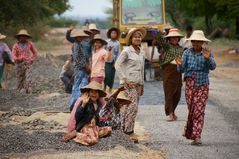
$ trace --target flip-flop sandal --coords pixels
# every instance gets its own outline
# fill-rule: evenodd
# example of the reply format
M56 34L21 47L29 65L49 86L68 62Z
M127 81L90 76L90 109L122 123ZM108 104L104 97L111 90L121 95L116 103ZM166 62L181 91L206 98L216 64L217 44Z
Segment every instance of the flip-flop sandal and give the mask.
M198 146L202 145L202 142L200 141L196 141L194 140L191 144L191 145Z

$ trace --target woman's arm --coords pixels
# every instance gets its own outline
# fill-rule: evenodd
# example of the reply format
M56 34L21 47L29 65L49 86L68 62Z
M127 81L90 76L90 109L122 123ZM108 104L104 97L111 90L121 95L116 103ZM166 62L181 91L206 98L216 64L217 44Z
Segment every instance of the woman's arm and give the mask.
M110 48L108 52L106 50L107 53L103 55L104 62L105 60L106 62L109 61L113 60L112 59L112 48Z
M186 68L186 62L187 56L187 52L186 51L188 50L184 51L182 57L177 57L175 60L177 64L177 69L180 73L184 73Z
M122 51L122 53L120 53L120 54L117 60L116 59L115 67L119 75L120 80L124 83L125 81L126 83L126 77L125 70L123 68L124 63L128 58L127 52L126 51Z
M30 49L33 55L31 58L32 62L33 61L37 59L38 52L34 44L35 43L30 42Z
M75 38L71 37L71 35L72 29L68 29L70 30L67 30L66 34L66 38L69 42L74 43L75 42Z

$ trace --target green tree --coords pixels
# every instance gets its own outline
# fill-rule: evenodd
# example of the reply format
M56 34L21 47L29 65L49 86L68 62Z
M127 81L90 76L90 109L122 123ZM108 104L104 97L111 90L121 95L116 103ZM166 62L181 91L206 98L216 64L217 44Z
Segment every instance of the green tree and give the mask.
M206 32L209 33L212 31L212 18L215 13L216 13L215 6L215 2L214 2L211 0L178 0L180 1L175 1L176 7L180 10L191 16L193 18L200 17L204 17L205 19Z
M239 1L237 0L214 0L216 4L216 13L219 19L222 20L235 19L236 30L235 34L236 34L237 39L239 39Z
M38 22L49 18L54 16L56 14L60 14L70 8L70 5L68 4L68 0L4 0L6 1L1 1L0 10L1 10L0 15L0 19L1 29L7 28L10 26L19 25L24 27L29 26L35 25Z

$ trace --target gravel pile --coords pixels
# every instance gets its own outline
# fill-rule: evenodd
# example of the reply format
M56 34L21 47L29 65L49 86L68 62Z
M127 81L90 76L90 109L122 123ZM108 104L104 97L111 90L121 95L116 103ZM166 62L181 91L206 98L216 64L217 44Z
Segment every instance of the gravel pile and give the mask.
M25 116L29 116L33 114L34 113L30 110L27 110L23 108L19 107L15 107L13 108L8 112L4 113L0 115L0 121L10 121L12 116L14 115Z
M131 140L130 141L126 135L119 131L113 131L111 136L105 138L101 138L98 144L91 146L83 146L78 144L73 141L67 142L62 141L63 133L55 133L40 131L36 131L32 133L28 133L18 126L12 125L6 126L0 126L0 154L4 155L11 153L22 153L45 149L68 151L70 152L75 151L85 151L98 150L102 150L106 151L111 149L118 145L122 145L127 149L139 152L139 148Z
M55 121L49 121L51 122L44 121L40 119L34 119L36 120L32 120L27 122L23 122L21 125L24 129L31 130L53 130L51 129L57 130L61 130L65 128L66 127L62 125Z

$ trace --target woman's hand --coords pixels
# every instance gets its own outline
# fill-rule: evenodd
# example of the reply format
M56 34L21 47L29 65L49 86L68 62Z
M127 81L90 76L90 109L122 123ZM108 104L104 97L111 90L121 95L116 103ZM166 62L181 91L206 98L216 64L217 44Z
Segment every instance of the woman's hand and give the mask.
M183 61L182 57L179 56L175 58L175 60L177 64L178 65L182 65Z
M90 98L88 93L84 93L82 96L82 107L85 107L89 101Z
M209 60L210 56L210 52L209 49L205 48L204 51L203 55L206 60Z
M144 93L144 85L143 85L141 86L140 87L140 94L138 95L142 96Z

